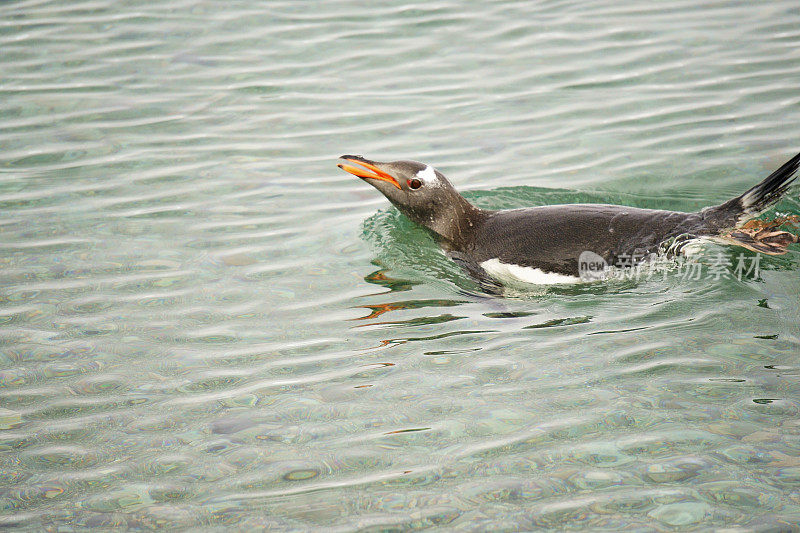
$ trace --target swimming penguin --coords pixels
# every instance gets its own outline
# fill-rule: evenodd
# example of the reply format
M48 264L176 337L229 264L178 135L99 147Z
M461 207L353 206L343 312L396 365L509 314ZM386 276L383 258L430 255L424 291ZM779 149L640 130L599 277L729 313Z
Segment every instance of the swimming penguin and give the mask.
M496 286L496 281L514 280L531 283L567 283L581 281L582 261L589 257L610 265L619 265L623 261L630 265L660 251L664 243L700 237L718 238L760 252L771 254L783 254L790 243L798 242L798 236L784 231L753 232L743 228L744 223L777 202L794 180L800 164L799 153L762 181L741 195L721 204L690 213L598 204L565 204L496 211L481 209L468 202L439 171L426 164L414 161L377 162L355 155L344 155L340 168L365 180L377 189L408 218L430 230L445 252L480 282Z

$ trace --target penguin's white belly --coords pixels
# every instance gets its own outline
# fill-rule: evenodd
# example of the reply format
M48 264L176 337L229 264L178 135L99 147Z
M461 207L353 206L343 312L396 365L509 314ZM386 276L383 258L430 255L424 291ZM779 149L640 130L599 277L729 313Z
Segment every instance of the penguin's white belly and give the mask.
M502 263L497 257L483 262L479 264L488 274L499 281L507 283L546 284L566 284L581 283L580 277L554 273L546 272L538 268Z

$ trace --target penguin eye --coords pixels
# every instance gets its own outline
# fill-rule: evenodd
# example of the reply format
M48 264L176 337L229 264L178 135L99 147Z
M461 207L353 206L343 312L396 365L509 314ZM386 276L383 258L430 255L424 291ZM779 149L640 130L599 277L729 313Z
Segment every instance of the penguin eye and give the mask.
M415 178L407 181L409 187L414 190L418 189L422 186L422 182L419 179Z

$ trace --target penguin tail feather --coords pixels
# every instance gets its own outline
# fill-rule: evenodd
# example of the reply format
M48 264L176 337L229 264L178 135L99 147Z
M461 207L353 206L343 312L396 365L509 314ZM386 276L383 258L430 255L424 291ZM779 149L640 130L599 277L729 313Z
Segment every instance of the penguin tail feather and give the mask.
M794 233L778 230L782 226L790 224L796 228L800 227L800 218L796 215L778 218L772 221L752 220L780 200L795 180L800 169L800 152L762 181L739 196L720 205L709 209L704 213L714 226L729 229L721 235L723 239L751 250L771 255L780 255L786 253L789 244L800 242L800 237Z
M796 174L800 168L800 152L788 161L762 181L735 199L738 203L743 214L750 217L756 216L776 203L785 193L796 178Z

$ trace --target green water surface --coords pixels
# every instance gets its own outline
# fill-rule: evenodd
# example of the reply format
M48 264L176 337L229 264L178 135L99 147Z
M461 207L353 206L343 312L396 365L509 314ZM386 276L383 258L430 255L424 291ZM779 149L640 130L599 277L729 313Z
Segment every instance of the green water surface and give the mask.
M434 164L477 205L493 208L590 201L694 211L741 193L800 150L800 8L795 0L755 2L475 1L389 2L9 0L0 3L0 524L23 531L113 529L336 531L697 530L767 531L796 528L800 520L800 256L796 245L783 257L762 257L758 276L684 276L673 267L647 279L514 291L505 298L488 298L440 252L428 235L396 212L375 190L334 166L340 153L358 153L379 160L411 158ZM708 269L719 256L733 264L744 250L709 243L697 260ZM800 214L796 190L775 207L779 213Z

